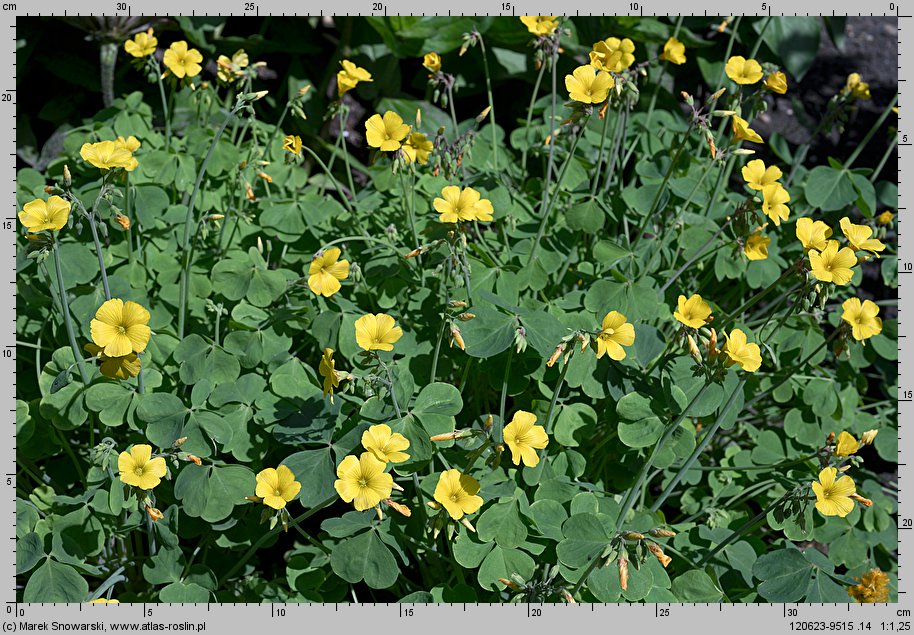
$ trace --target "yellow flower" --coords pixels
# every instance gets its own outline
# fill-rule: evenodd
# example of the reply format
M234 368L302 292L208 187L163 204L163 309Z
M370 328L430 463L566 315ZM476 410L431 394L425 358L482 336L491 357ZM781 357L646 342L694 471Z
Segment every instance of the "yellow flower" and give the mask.
M378 424L370 427L363 432L361 439L362 446L379 460L384 462L399 463L409 460L410 455L404 452L411 444L401 433L393 433L390 427L385 424Z
M420 164L427 164L430 152L434 149L434 143L428 140L424 133L410 133L407 140L403 144L401 149L407 160L407 163L417 162Z
M762 159L755 159L747 163L741 170L742 176L748 187L753 190L762 191L764 187L775 183L782 176L782 172L778 167L774 166L767 167Z
M871 445L874 441L878 433L878 429L871 429L864 432L861 437L861 445Z
M277 469L271 468L264 469L256 475L256 486L255 493L257 497L261 498L264 504L276 510L282 509L298 495L301 489L301 483L295 480L295 475L286 465L280 465Z
M686 326L693 328L698 328L705 325L712 312L708 304L698 294L694 294L687 299L684 295L678 296L677 309L673 314L674 318Z
M747 141L757 143L764 143L763 139L752 129L749 126L748 122L735 114L732 118L732 133L735 141Z
M202 69L200 63L203 59L202 53L195 49L189 49L187 42L183 41L174 42L164 54L163 61L165 65L174 75L180 79L194 77L200 73Z
M67 223L70 215L71 205L69 201L59 196L55 195L46 200L36 199L25 204L18 214L19 221L32 233L46 230L57 231L63 228Z
M476 203L475 218L476 221L487 222L493 220L494 207L489 199L481 199Z
M859 577L853 578L860 583L848 588L848 595L859 603L886 603L890 600L889 593L889 578L885 573L878 568L874 568L867 573Z
M323 380L323 392L324 396L330 396L331 402L333 401L333 392L335 388L339 386L340 380L335 368L335 362L333 359L333 349L329 348L325 348L320 361L318 370Z
M80 156L90 164L101 169L123 168L128 171L132 171L138 164L136 159L132 155L131 151L127 149L126 143L122 144L115 141L102 141L95 143L84 143L80 150Z
M813 274L819 281L830 282L839 285L845 285L849 283L853 275L852 267L857 264L857 258L852 249L845 247L839 248L839 243L834 240L828 240L825 248L821 251L812 249L809 252L810 265Z
M402 119L396 112L388 111L382 116L377 113L366 121L366 136L369 146L384 151L397 151L401 146L401 141L410 133L410 126L403 123Z
M152 450L151 446L146 444L133 445L129 452L125 451L120 453L118 459L118 467L120 480L126 484L144 490L150 490L157 487L167 472L166 460L162 457L151 458Z
M392 351L394 343L400 339L403 333L401 328L397 326L393 317L383 313L367 314L359 318L355 323L356 338L358 345L366 351L375 350Z
M132 153L141 147L141 143L135 136L131 135L125 140L123 136L118 136L115 142L119 147L124 149Z
M737 364L745 371L750 372L755 372L761 365L760 347L754 343L748 343L745 333L739 329L733 329L729 336L725 334L727 340L722 350L726 353L729 358L728 365Z
M822 221L813 221L809 218L804 217L797 220L795 231L798 239L806 250L812 249L823 250L827 244L827 240L832 234L832 230L827 224Z
M787 220L789 216L790 211L786 203L791 200L789 193L780 183L773 183L762 188L763 198L762 211L773 221L776 226L779 226L782 220Z
M851 477L845 475L836 480L837 470L833 467L826 467L819 474L819 480L812 482L811 486L817 500L814 507L824 516L833 516L846 517L855 507L850 495L856 492L854 482Z
M857 298L848 298L842 305L842 319L852 327L852 335L855 340L862 341L881 333L882 327L882 320L878 317L879 307L873 302L867 299L862 302Z
M749 85L757 83L762 78L763 74L761 65L754 59L747 59L741 56L731 56L727 62L725 67L725 71L728 77L737 84L744 85Z
M138 375L141 368L141 363L138 356L132 352L120 357L110 357L105 355L102 348L92 343L86 343L83 348L91 355L99 360L100 373L108 378L125 380Z
M853 73L847 76L845 91L850 94L851 97L863 100L869 100L871 97L868 83L861 81L861 76L857 73Z
M371 74L367 70L356 65L348 60L342 60L341 63L343 70L338 71L337 75L338 89L339 96L341 97L347 92L355 88L359 82L373 82Z
M111 599L100 598L87 602L90 604L119 604L119 601L116 599Z
M894 214L889 211L885 211L876 217L877 222L882 225L887 225L892 222L894 218Z
M356 511L363 511L377 506L381 500L390 497L393 485L393 479L391 475L385 472L386 463L380 461L369 452L363 452L358 459L353 455L346 456L337 468L337 479L334 484L335 489L345 503L353 502Z
M308 286L314 294L330 297L341 289L340 281L348 278L350 265L348 260L338 260L342 250L336 247L332 247L314 257L309 266Z
M744 247L744 255L751 261L768 259L768 248L771 242L770 238L762 235L761 229L758 229L748 238Z
M848 217L844 217L838 222L851 247L856 251L868 251L873 253L878 257L876 252L880 252L885 249L885 245L877 239L870 238L873 232L871 227L864 225L857 225L852 223Z
M511 450L513 465L519 465L522 460L524 465L528 467L535 467L539 462L539 456L537 451L547 447L549 439L543 427L535 424L537 417L532 413L524 411L517 411L511 421L503 430L503 437L505 442Z
M232 83L244 75L243 71L249 64L249 58L245 51L242 49L237 51L231 58L221 55L217 58L217 76L220 81L226 84Z
M850 434L843 430L838 436L835 452L834 451L835 456L846 457L855 454L861 446L859 442Z
M591 65L600 70L619 73L631 66L634 61L634 44L629 38L622 39L611 37L605 40L595 43L589 56Z
M478 482L474 478L455 469L450 469L441 474L434 493L434 499L445 508L452 519L458 520L465 515L476 511L483 505L483 500L478 494L480 487Z
M540 36L552 34L558 26L558 21L555 20L556 16L520 16L520 19L527 28L530 33L536 35Z
M615 81L609 73L599 72L592 66L578 66L571 75L565 75L565 85L571 99L586 104L598 104L606 101L610 90L615 86Z
M769 90L775 93L784 94L787 92L787 82L786 75L780 71L775 71L767 77L764 85Z
M437 52L430 52L425 54L423 58L423 66L427 69L432 72L438 72L441 68L441 58Z
M684 44L674 37L670 37L665 43L662 52L659 57L661 59L677 65L680 65L686 62L685 49Z
M124 48L127 53L136 58L142 58L151 55L155 52L157 45L157 39L153 34L153 29L149 28L146 32L137 33L133 40L128 39L124 44Z
M295 155L301 155L302 149L302 141L299 135L287 135L284 137L282 149L287 151Z
M133 352L138 353L144 351L152 334L147 324L150 318L150 312L137 303L130 301L125 302L117 298L107 301L100 306L90 324L90 334L95 344L103 349L104 354L110 357L123 357Z
M622 361L627 355L622 346L629 346L633 344L635 339L635 333L633 325L627 322L624 315L616 311L611 311L602 319L601 330L596 340L597 348L597 359L601 358L604 354L608 354L610 358L616 361Z
M480 202L485 200L489 204L481 206L484 216L487 209L490 216L487 220L491 220L491 204L487 199L482 199L478 191L469 187L462 189L456 186L445 186L441 192L442 198L435 198L433 202L434 209L440 214L439 221L447 223L455 223L459 221L475 221L480 210Z

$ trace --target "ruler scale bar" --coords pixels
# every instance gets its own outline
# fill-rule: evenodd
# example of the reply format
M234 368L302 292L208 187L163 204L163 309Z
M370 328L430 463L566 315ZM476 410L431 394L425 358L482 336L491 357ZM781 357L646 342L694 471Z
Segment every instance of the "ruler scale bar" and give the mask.
M259 629L304 631L316 628L347 632L370 626L399 633L463 632L476 628L554 633L566 628L632 633L678 633L704 632L781 633L810 630L879 633L912 630L910 570L914 566L908 548L900 549L900 541L914 538L914 531L899 531L898 604L579 604L294 604L246 605L226 603L192 604L49 605L17 603L15 586L16 548L0 558L15 581L0 614L4 633L37 630L75 630L79 624L97 631L129 630L132 624L143 630L237 633ZM901 36L914 26L914 0L868 4L843 0L788 3L781 0L735 4L731 1L703 0L688 6L669 0L619 3L617 7L591 0L574 2L481 2L469 0L459 5L460 15L507 16L546 14L586 15L671 16L686 10L693 16L817 16L886 16L898 18L899 109L902 114L914 106L906 88L914 42ZM200 0L190 12L195 16L267 17L351 15L380 16L458 15L458 11L413 0L311 2L304 6L290 0L260 0L253 2ZM2 85L16 86L16 21L18 17L55 16L142 16L187 15L187 0L63 2L51 1L0 3L0 22L15 30L3 52ZM902 429L914 416L914 389L907 333L898 333L898 494L909 483ZM4 228L15 264L4 275L11 292L0 305L0 318L13 322L12 340L0 346L13 354L0 356L0 365L14 396L17 348L16 317L17 224L15 215L5 217ZM898 178L897 248L900 274L914 272L914 249L901 240L901 225L914 192L910 178ZM6 174L13 176L12 205L18 210L15 188L17 159L16 88L9 88L10 102L0 104L0 110L11 120ZM10 492L16 492L16 409L11 397L9 432L2 446L12 470L6 474ZM900 140L910 133L899 116L898 166L914 167L913 143ZM898 530L914 530L914 503L898 495ZM0 502L0 509L13 515L13 522L0 537L15 540L15 498ZM899 282L898 323L914 309L914 297L904 297Z

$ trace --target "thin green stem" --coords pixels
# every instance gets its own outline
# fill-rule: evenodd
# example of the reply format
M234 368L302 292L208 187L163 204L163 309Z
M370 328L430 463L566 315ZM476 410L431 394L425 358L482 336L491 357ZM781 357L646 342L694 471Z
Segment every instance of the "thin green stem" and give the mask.
M348 150L348 146L345 135L348 123L349 109L347 106L342 106L340 110L340 134L342 150L351 197L355 198L355 188Z
M560 170L556 184L555 193L549 200L548 204L543 210L540 223L536 237L527 261L527 266L531 265L537 254L552 210L559 195L562 182L563 182L569 166L573 160L575 150L579 141L583 135L587 122L583 121L578 132L575 136L567 158ZM548 195L548 191L544 193L544 202Z
M897 138L890 140L885 152L870 177L870 182L875 184L884 167L888 160L892 155L897 153L898 146L897 143Z
M226 581L232 577L238 570L242 568L258 549L266 543L271 538L279 533L282 529L282 525L278 524L274 528L264 533L230 569L220 580L217 588L223 588ZM319 503L314 507L293 519L288 524L294 527L309 518L316 513L334 502L337 498L336 493L334 495Z
M705 435L701 441L657 499L650 508L651 513L656 512L670 495L704 450L711 441L721 426L723 421L742 393L746 380L745 375L734 389L724 407L721 411L712 427Z
M454 127L454 138L456 139L459 135L459 128L455 108L453 94L453 87L449 84L447 88L448 98L448 105L453 127Z
M582 574L575 586L571 592L572 596L576 595L587 581L587 579L592 572L599 564L603 558L602 553L600 553L594 558Z
M508 350L508 356L506 362L500 398L499 413L499 418L493 430L493 437L499 444L503 440L502 436L505 423L505 413L508 388L508 382L510 375L511 365L515 351L515 346L510 346Z
M166 152L170 149L171 131L171 125L170 110L168 106L168 101L166 97L162 75L161 68L156 61L156 73L158 86L162 105L165 124L165 148Z
M78 346L72 322L67 295L66 287L64 283L58 245L58 240L56 234L53 234L52 241L52 250L55 266L58 288L58 293L66 329L69 341L80 375L83 384L88 385L90 379L84 364L82 355Z
M776 383L764 392L758 394L752 398L746 403L746 408L750 407L791 379L796 371L804 366L834 339L841 331L840 327L833 331L820 345L805 358L784 371L784 376Z
M417 249L420 247L420 244L416 224L414 212L411 205L409 191L405 181L404 170L399 170L399 177L402 195L404 200L404 206L406 207L408 220L413 238L413 247Z
M843 166L845 170L849 170L860 154L865 148L882 125L897 103L898 99L898 94L896 94L877 120L860 143L856 147L854 151L851 155L845 162Z
M107 274L106 267L104 263L104 255L98 234L94 210L88 214L88 220L99 264L103 288L106 300L110 300L111 296Z
M535 103L538 96L539 90L547 65L544 62L540 67L536 79L528 108L524 133L525 143L521 158L520 164L522 171L526 172L526 161L530 144L534 142L530 139L529 132L532 120Z
M629 513L633 508L647 476L657 456L662 450L669 439L688 415L689 411L703 396L711 384L706 382L682 411L671 425L667 427L663 434L654 447L649 458L643 465L634 484L628 491L623 501L616 523L617 527L621 527Z
M480 35L479 41L482 57L488 99L490 124L492 129L491 135L492 141L493 166L495 171L498 172L497 137L494 109L494 102L486 50L482 37Z
M682 274L700 258L704 254L706 250L723 232L732 223L732 218L723 225L703 244L699 248L692 257L691 257L678 269L674 273L660 289L661 296L678 278Z
M192 230L197 224L194 219L195 204L210 160L213 155L219 140L230 122L241 109L237 105L228 114L217 132L201 165L188 203L182 245L185 256L181 272L178 321L178 340L183 339L185 328L185 320L189 291L189 278L191 265L190 259L190 243Z
M744 533L754 526L758 522L764 519L768 514L779 506L791 496L792 492L789 491L754 517L742 525L719 544L700 561L697 568L701 569L706 564L718 553L726 547L735 541Z
M597 161L592 178L591 194L591 198L595 197L596 192L600 178L604 150L608 127L609 117L609 110L607 105L607 110L604 114L603 123ZM614 138L619 128L619 123L621 120L621 111L615 115Z

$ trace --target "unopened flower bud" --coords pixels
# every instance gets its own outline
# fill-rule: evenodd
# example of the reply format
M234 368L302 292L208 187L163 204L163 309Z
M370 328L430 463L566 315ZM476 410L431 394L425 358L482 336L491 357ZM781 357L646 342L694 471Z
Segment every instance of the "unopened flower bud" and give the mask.
M563 342L557 346L547 362L547 367L552 367L561 356L566 349L566 344Z
M461 300L452 300L448 302L448 307L453 308L464 308L468 306L466 302Z
M122 214L115 214L115 221L125 230L129 230L131 225L130 220L128 217Z
M690 355L700 364L702 361L701 353L692 335L690 333L687 337L688 347Z
M404 488L395 482L394 481L391 485L394 490L402 492L405 491Z
M451 333L451 347L455 342L461 350L465 350L465 343L462 337L461 333L459 329L456 325L452 323L450 327Z
M570 592L566 588L561 590L562 597L565 602L569 604L577 604Z
M435 501L427 501L426 505L430 508L434 510L439 510L440 508L440 504Z
M459 430L455 430L451 432L434 435L429 438L432 441L438 442L455 440L472 436L472 430L461 429Z
M722 88L712 94L708 101L708 103L712 103L718 99L725 93L727 89L726 88Z
M852 498L866 507L871 507L873 504L872 500L863 497L856 493L851 494L851 499Z
M298 95L299 97L303 97L310 90L312 86L309 84L304 86L298 90Z
M69 189L72 183L72 178L70 170L68 166L64 165L63 171L64 181L65 187Z
M262 503L263 499L261 497L255 496L246 496L245 499L252 502L257 503Z
M266 182L271 184L274 182L273 181L272 177L263 171L259 171L255 174L260 178L262 179Z
M731 153L734 155L743 156L747 156L754 155L755 151L751 149L745 148L738 148Z
M208 220L212 221L216 221L221 220L225 218L225 214L211 214L208 216Z
M187 460L199 466L202 465L202 460L198 457L192 454L188 454L187 456Z
M864 432L861 437L861 445L871 445L878 433L878 430L872 429Z
M148 515L152 522L156 522L164 518L164 514L157 508L146 505L145 509Z
M623 591L627 590L628 582L628 561L624 556L620 556L617 562L619 574L620 582L620 586Z
M518 591L522 588L513 581L506 578L498 578L499 582L514 591Z
M834 443L836 434L835 436L834 430L828 434L828 435L826 439L826 444L830 444Z
M487 432L492 429L492 428L494 424L494 419L492 415L488 415L484 423L484 428Z
M644 535L638 532L630 531L622 533L622 537L626 540L633 541L639 541L644 539Z
M476 529L468 519L465 515L459 520L460 524L467 528L471 532L476 533Z
M54 190L53 186L49 185L45 185L44 190L45 194L51 194L55 191Z
M406 505L396 502L389 498L385 500L388 506L407 518L411 517L411 510Z
M527 344L526 336L526 332L523 326L518 326L515 332L514 341L515 347L518 354L522 353L526 350Z
M664 553L660 546L656 543L647 543L647 547L650 552L654 555L664 568L668 566L672 559Z
M488 115L490 111L490 107L486 107L476 118L476 123L481 123L485 120Z
M657 528L652 528L648 533L653 537L661 538L664 537L674 537L677 533L669 529Z
M475 314L468 312L464 312L457 316L457 319L461 321L466 322L474 319L476 316Z
M692 96L688 93L685 91L681 91L680 95L687 104L691 106L694 104L694 100Z
M718 117L729 117L739 114L735 111L729 110L712 110L711 115Z
M189 437L185 436L178 439L174 442L173 447L179 447L185 443L188 439L188 438Z

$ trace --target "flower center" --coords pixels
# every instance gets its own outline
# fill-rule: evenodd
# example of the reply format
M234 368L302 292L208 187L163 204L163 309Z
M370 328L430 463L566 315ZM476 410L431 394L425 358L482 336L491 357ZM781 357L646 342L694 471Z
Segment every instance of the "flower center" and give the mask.
M366 479L363 477L358 480L358 485L363 488L367 487L368 484Z
M611 328L608 328L604 330L604 333L607 335L613 335L615 331Z
M452 494L450 497L450 499L452 502L456 502L458 500L458 496L456 494Z
M144 468L142 466L138 466L134 468L134 471L135 475L139 476L143 476L144 472Z
M119 334L125 334L127 329L123 325L119 325L116 327Z
M277 489L274 490L274 495L280 497L282 496L281 490L277 488Z

